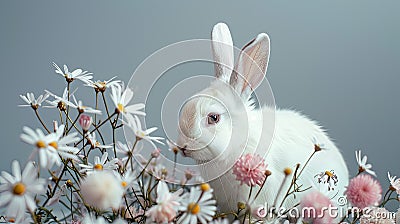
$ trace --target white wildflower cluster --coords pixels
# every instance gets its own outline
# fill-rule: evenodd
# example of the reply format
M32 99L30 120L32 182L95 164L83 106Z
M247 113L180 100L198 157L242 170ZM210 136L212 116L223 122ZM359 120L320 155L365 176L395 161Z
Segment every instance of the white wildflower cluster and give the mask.
M157 127L145 128L142 119L145 115L143 103L133 103L134 95L132 90L114 77L106 81L93 81L93 74L82 69L71 70L65 65L61 67L53 63L56 73L64 77L66 86L59 95L56 90L45 90L45 93L37 97L31 92L20 96L25 104L20 106L32 108L38 120L38 127L23 127L20 138L33 150L23 170L17 160L12 162L12 173L2 172L0 178L0 211L4 211L4 220L8 222L23 223L170 223L205 223L211 221L216 214L216 202L213 198L212 189L204 183L207 187L176 185L168 183L173 171L165 168L158 158L163 151L157 145L164 145L164 139L153 135L157 131ZM93 90L88 93L95 95L96 103L91 105L83 103L79 98L79 91L73 90L79 82ZM42 110L54 110L56 115L52 123L48 125L49 119L42 119ZM122 132L122 126L134 133L124 141L118 140ZM137 151L148 151L149 157L145 157ZM190 172L185 183L197 174Z

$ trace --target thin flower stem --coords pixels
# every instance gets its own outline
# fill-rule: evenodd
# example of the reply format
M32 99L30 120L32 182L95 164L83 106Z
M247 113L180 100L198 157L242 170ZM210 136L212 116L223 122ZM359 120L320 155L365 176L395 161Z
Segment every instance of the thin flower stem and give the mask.
M263 187L264 187L265 184L268 178L269 177L266 177L263 182L256 194L253 200L253 202L254 202L261 192Z
M34 109L36 115L38 119L46 131L50 134L51 133L44 123L39 114L37 109Z
M64 123L62 115L62 111L60 110L59 109L60 122L61 124L65 124Z
M75 123L73 126L78 133L81 134L82 134L82 133L76 125ZM73 123L72 119L67 115L65 111L63 112L66 114L67 120L68 120L72 123ZM65 133L68 129L65 128Z
M126 197L126 195L123 196L126 206L127 206L127 210L130 216L133 218L133 214L131 212L129 208L130 207Z
M59 186L59 183L66 170L66 165L67 167L68 162L64 162L64 166L62 171L56 182L56 183L51 193L50 194L49 198L48 196L47 198L42 205L43 208L47 203L54 195L56 191L58 186Z
M173 175L172 175L175 179L176 175L175 177L176 172L176 168L177 158L177 153L174 153L174 160Z
M67 135L71 130L73 127L77 127L75 125L77 121L78 120L81 113L78 113L77 117L75 119L72 123L70 128L69 128L65 134Z
M73 216L73 192L71 187L70 190L71 194L70 192L71 201L70 199L70 205L71 207L70 206L71 213L71 217L72 221L74 217Z
M296 178L298 179L304 170L307 165L311 159L315 154L317 151L314 150L313 152L307 160L306 162L300 171L297 177Z
M275 208L276 206L276 204L278 200L279 196L281 193L285 184L287 179L288 179L288 175L285 175L285 176L279 188L275 199L272 207Z
M38 220L37 219L36 215L34 211L30 211L32 219L33 219L34 223L35 224L39 224Z
M98 110L98 93L99 93L96 89L95 91L95 109ZM97 115L95 112L94 117L94 124L98 123L97 122Z
M283 207L282 206L284 202L290 194L291 187L292 188L295 184L296 182L298 177L297 174L298 170L300 166L300 164L296 164L296 169L295 167L294 175L293 175L291 183L282 201L279 207Z
M131 152L124 166L124 171L126 171L126 168L129 162L130 161L132 160L133 152L137 144L140 139L136 138L136 139L132 147ZM131 169L133 169L132 162L131 164Z
M108 117L110 117L110 116L107 103L105 97L104 92L100 92L102 93L102 97L103 101L106 111Z
M66 130L68 130L68 126L69 110L70 108L68 104L67 103L66 117L65 126ZM67 81L67 100L70 101L70 82Z

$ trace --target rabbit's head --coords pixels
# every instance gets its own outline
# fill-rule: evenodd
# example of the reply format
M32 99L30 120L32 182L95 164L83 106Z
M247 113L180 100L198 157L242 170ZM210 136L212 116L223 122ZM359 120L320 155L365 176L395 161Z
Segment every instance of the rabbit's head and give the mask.
M212 31L212 51L213 51L216 80L211 83L209 87L189 98L181 109L179 123L179 137L177 143L182 150L184 156L188 156L198 161L205 162L224 154L229 154L226 149L237 147L247 138L249 125L247 113L253 109L251 97L252 92L263 80L268 65L270 43L268 35L264 33L259 34L257 37L244 46L240 53L235 65L232 40L229 29L226 24L220 23L215 25Z

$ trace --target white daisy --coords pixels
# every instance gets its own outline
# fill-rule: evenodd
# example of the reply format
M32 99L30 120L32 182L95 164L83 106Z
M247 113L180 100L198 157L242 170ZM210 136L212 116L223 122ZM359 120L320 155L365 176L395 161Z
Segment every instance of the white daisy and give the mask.
M36 204L34 200L35 195L39 194L44 192L46 180L37 177L36 169L30 161L21 173L20 165L18 161L14 160L12 163L12 175L4 171L3 170L0 179L0 192L1 198L0 203L0 207L7 207L6 214L9 217L14 217L16 220L16 224L23 220L25 216L25 212L28 210L32 212L37 208Z
M396 179L396 176L391 176L389 172L388 173L388 178L390 182L391 186L397 193L398 194L400 194L400 178Z
M107 162L108 157L108 153L106 151L101 158L97 156L94 157L94 164L88 163L88 165L83 164L79 164L79 165L82 169L81 168L81 172L91 173L95 171L101 171L106 170L110 171L114 170L118 168L117 161L116 159L110 160L112 161Z
M26 96L22 95L20 95L21 99L22 99L28 104L22 105L18 105L21 107L27 107L29 106L36 110L49 96L49 94L45 93L44 95L40 95L36 100L35 97L33 93L27 93Z
M57 132L46 135L39 129L35 131L28 127L23 127L24 133L20 135L21 140L28 144L35 145L34 153L38 153L41 167L46 168L51 168L54 163L60 166L62 162L60 156L67 159L72 159L77 160L76 152L78 154L79 149L67 145L73 143L79 140L76 133L69 134L63 137L64 125L57 128Z
M57 108L62 111L64 111L68 108L66 107L69 106L75 108L77 107L74 104L68 100L68 93L67 86L64 90L63 94L61 97L54 94L47 90L45 90L45 92L55 98L53 101L51 101L47 100L46 102L51 105L47 106L43 106L45 107L50 108ZM69 95L73 95L73 93Z
M157 194L156 205L153 205L150 209L146 211L146 215L151 222L160 223L169 223L173 221L177 214L181 199L180 196L183 192L183 188L178 190L171 194L167 185L164 181L159 181L157 188Z
M77 101L74 95L71 97L73 97L75 104L73 107L79 110L77 111L80 113L98 114L101 115L102 112L100 110L94 109L90 107L86 106L84 106L81 100Z
M210 222L208 223L210 224L230 224L229 219L225 218L226 219L219 218L214 220ZM234 223L233 221L234 224L238 224L240 223L237 219Z
M54 71L58 74L62 75L66 80L67 82L71 82L76 79L80 80L86 83L93 78L92 73L90 73L81 69L77 69L71 72L69 70L67 66L65 64L64 67L64 71L60 69L60 67L56 64L53 61L53 66L57 69Z
M145 116L145 112L141 111L145 106L143 103L134 104L132 105L128 105L128 104L131 100L133 96L133 91L129 88L127 87L124 91L122 86L118 84L119 85L115 85L111 86L111 98L115 106L118 113L121 113L126 116L128 114Z
M130 127L138 139L143 139L147 141L155 148L157 148L154 142L164 145L164 143L160 141L164 139L165 138L160 137L156 137L150 136L150 134L158 129L157 127L153 127L145 130L142 129L142 126L138 116L134 115L136 116L127 116L127 121L129 122L123 122Z
M119 181L121 185L124 189L125 191L127 190L134 185L138 185L137 184L136 182L135 184L136 174L134 171L128 170L122 175L117 172L114 172L114 174L117 178Z
M104 145L100 144L99 140L98 142L96 138L96 134L94 131L91 135L90 132L86 137L91 145L92 150L93 149L97 148L102 149L106 149L113 148L112 144Z
M213 190L209 186L208 184L202 184L201 186L195 187L191 187L190 193L186 193L183 197L180 208L184 213L180 219L179 218L179 223L186 224L196 224L200 222L204 224L211 221L216 212L216 201L212 199L213 195L212 194Z
M356 160L359 166L359 173L364 172L364 171L372 175L376 176L375 172L371 170L372 166L371 164L367 164L367 157L365 154L362 158L361 155L361 150L355 152Z
M113 86L118 85L122 82L119 80L113 80L117 77L116 76L112 78L106 81L107 80L102 81L98 80L94 82L95 81L89 80L87 81L89 82L85 82L85 86L88 86L93 88L98 92L104 92L107 88L111 88Z

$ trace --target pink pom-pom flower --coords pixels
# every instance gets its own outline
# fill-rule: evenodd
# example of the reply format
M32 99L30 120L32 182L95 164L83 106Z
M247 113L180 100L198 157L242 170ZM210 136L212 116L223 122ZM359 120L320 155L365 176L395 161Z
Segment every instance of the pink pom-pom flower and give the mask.
M370 175L362 174L351 179L349 184L345 193L348 199L352 205L358 207L359 209L363 209L369 206L374 206L378 204L382 196L382 189L378 181L374 180Z
M329 207L333 208L332 204L329 198L320 192L318 191L312 191L303 197L300 203L301 210L302 212L303 220L307 222L311 222L314 224L329 224L333 223L333 217L330 216L329 211Z
M236 175L236 180L240 181L242 185L244 183L249 186L262 185L266 177L265 173L267 166L264 159L260 156L257 154L253 154L249 153L247 154L242 156L238 159L234 165L233 170L233 174Z

